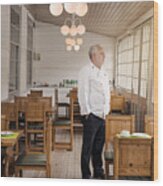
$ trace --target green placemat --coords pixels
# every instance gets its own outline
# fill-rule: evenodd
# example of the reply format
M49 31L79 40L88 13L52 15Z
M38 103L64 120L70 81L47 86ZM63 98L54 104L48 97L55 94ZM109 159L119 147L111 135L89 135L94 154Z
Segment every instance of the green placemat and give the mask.
M2 134L4 135L1 134L1 139L16 139L18 137L19 133L18 132L14 132L13 134L6 135Z

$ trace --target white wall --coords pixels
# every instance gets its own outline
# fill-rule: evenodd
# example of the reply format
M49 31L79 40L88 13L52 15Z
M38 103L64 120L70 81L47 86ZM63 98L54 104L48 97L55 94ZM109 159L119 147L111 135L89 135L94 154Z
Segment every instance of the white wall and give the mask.
M52 84L57 84L64 79L77 79L78 72L81 68L81 67L89 62L88 53L89 48L91 45L99 43L104 47L106 54L106 61L105 66L110 76L110 80L112 78L114 54L114 46L115 42L114 38L111 38L91 33L86 33L83 38L84 42L80 51L78 52L67 52L65 48L64 39L60 32L60 28L56 26L50 24L42 23L37 23L34 32L34 50L36 53L40 53L41 59L40 61L33 61L33 81ZM10 5L2 5L1 8L1 100L8 99L9 95L9 87L10 47ZM27 57L26 53L27 47L27 15L31 16L24 6L22 6L21 31L20 42L21 42L20 55L20 66L19 73L20 71L19 86L19 90L18 94L22 95L27 92Z
M9 67L10 49L10 16L10 9L8 5L4 5L6 6L1 6L1 99L3 100L8 98L9 80Z
M100 44L104 47L106 54L106 61L105 66L110 76L110 79L112 79L113 70L114 50L114 46L115 42L114 38L111 38L96 34L92 33L86 33L83 38L84 42L79 52L71 51L66 51L65 46L64 36L62 36L60 32L60 28L51 24L42 23L38 22L36 25L35 36L35 52L40 54L41 60L33 62L33 81L39 82L43 83L46 82L50 84L57 84L64 79L77 79L78 72L81 68L81 67L89 62L88 51L90 46L94 44Z

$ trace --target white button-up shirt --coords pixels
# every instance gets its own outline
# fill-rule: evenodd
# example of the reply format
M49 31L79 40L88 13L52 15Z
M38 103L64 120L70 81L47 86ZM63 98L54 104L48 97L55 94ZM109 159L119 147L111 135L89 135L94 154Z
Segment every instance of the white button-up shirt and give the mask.
M87 115L91 113L95 114L95 115L100 117L103 118L109 113L110 109L110 96L109 81L107 73L104 70L102 66L101 69L97 68L91 61L91 63L82 68L80 72L79 73L78 84L79 82L78 91L78 98L80 107L81 115Z

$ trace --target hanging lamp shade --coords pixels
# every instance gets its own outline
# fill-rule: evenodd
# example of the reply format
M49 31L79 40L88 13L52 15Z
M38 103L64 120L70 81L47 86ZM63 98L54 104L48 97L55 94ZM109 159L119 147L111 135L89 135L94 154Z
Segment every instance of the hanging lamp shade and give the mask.
M74 25L72 25L70 29L70 35L72 36L76 36L77 32L77 27Z
M79 51L80 50L80 46L78 45L74 45L74 49L75 51Z
M83 39L81 38L77 38L76 42L78 45L82 45L83 43Z
M72 41L71 43L71 38L67 38L66 37L65 42L67 45L71 45Z
M61 28L61 33L65 36L67 36L69 34L70 30L70 29L67 25L63 25Z
M76 45L75 39L71 39L71 46L75 46L75 43Z
M71 14L75 13L76 9L77 3L64 3L64 8L67 13Z
M84 35L86 28L85 30L85 26L81 24L82 25L78 25L77 30L78 34L82 35L83 33Z
M51 14L55 16L58 16L62 14L63 10L63 5L60 3L52 3L54 4L50 4L49 9Z
M81 17L85 15L86 15L86 14L88 11L88 7L87 3L78 3L76 7L75 13L79 16Z
M66 48L67 51L71 51L72 50L72 46L71 45L67 45Z

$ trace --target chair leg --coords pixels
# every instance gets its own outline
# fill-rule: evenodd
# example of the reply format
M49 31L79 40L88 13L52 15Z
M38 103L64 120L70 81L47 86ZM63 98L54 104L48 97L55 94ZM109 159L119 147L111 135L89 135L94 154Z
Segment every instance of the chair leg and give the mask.
M54 149L54 127L52 127L52 146L51 144L52 148L52 152Z
M51 166L49 165L47 165L46 172L46 176L47 178L51 178Z
M71 127L70 132L70 148L71 152L73 148L73 137L74 139L73 132L73 127Z
M15 167L15 177L16 177L20 176L18 174L19 172L17 167Z
M43 136L43 152L46 152L46 134L45 129L44 129ZM44 123L44 127L46 126L46 123Z
M53 126L52 131L52 152L54 149L55 137L55 128Z
M109 163L106 159L105 162L105 168L106 174L105 175L105 179L108 179L109 171Z
M23 170L20 170L19 173L20 177L23 177Z
M20 168L16 167L15 168L15 177L22 177L23 175L22 170Z

